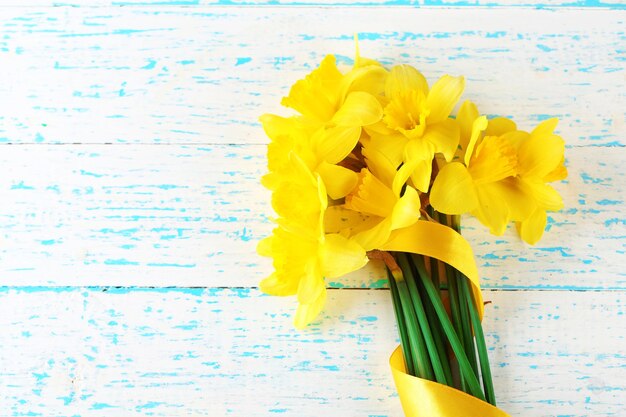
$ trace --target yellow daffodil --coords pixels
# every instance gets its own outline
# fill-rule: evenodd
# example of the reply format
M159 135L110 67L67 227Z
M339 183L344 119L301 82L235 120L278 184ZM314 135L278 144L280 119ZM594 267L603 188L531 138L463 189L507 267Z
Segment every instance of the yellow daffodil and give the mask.
M477 118L473 123L471 136L463 156L463 162L457 161L445 165L436 177L430 195L430 203L439 212L455 215L470 212L489 228L493 234L502 235L508 222L513 219L528 217L534 205L525 200L515 183L517 157L512 138L515 132L507 133L501 136L482 136L488 125L486 116Z
M392 231L412 225L420 219L421 202L417 191L409 185L405 186L404 193L400 196L400 189L393 190L389 184L385 184L368 169L363 169L359 174L359 181L357 186L346 198L344 208L354 211L366 216L364 221L351 230L354 240L367 250L373 250L383 245L388 239Z
M446 75L440 78L430 89L424 76L411 65L399 65L392 68L386 82L385 96L388 101L384 109L382 121L366 128L372 138L368 144L384 154L397 166L403 164L401 169L403 177L410 178L417 189L427 193L430 183L433 156L437 153L442 153L449 162L453 157L459 141L459 127L457 122L449 117L464 88L464 78Z
M387 71L374 61L359 57L357 46L357 56L353 69L344 75L336 68L334 56L327 56L322 62L320 66L305 78L295 83L288 96L283 99L283 104L300 112L303 116L287 118L268 114L260 118L267 135L273 140L268 149L268 166L270 173L263 178L264 185L272 190L289 175L287 156L290 152L295 152L304 160L311 170L319 174L327 185L328 195L334 199L343 198L356 184L356 173L337 165L342 160L353 150L360 138L362 127L378 122L382 116L382 108L377 98L382 92Z
M328 54L318 68L292 86L288 96L283 98L282 104L299 112L308 123L319 128L337 128L331 131L338 135L345 135L344 130L351 132L349 137L355 145L359 138L362 126L374 124L382 118L383 112L377 97L381 92L382 81L386 76L386 70L378 65L358 61L352 70L344 75L337 69L334 56Z
M356 173L336 164L343 160L353 149L356 144L354 137L355 129L360 135L360 127L354 127L346 129L340 127L328 128L319 128L313 132L308 127L300 118L285 118L278 116L266 114L260 118L266 132L272 141L268 146L268 168L270 172L262 178L262 183L271 190L276 190L282 182L290 180L292 173L288 155L294 153L312 171L320 175L326 184L328 193L334 200L344 197L356 184L357 180Z
M324 277L335 278L360 268L367 263L366 251L354 241L339 234L328 234L324 232L323 222L327 204L326 188L320 176L315 176L295 154L290 154L292 176L290 181L283 181L274 192L272 202L274 209L281 217L276 220L279 226L274 229L272 236L261 241L257 249L261 255L272 257L275 271L260 283L261 290L272 295L298 295L299 306L296 312L294 325L302 329L316 317L324 306L326 295Z
M567 178L567 170L564 164L564 154L565 144L563 139L553 133L558 120L554 118L545 121L538 125L529 135L519 142L517 154L518 162L518 181L519 187L529 201L535 202L536 206L530 215L516 223L518 231L522 239L531 245L539 241L545 229L547 221L547 210L554 211L562 209L563 205L562 199L556 190L546 183Z
M479 117L474 103L466 102L461 107L458 117L461 130L460 146L457 155L458 161L445 165L438 174L430 194L430 202L436 210L449 214L472 213L496 235L503 233L509 221L515 221L520 235L524 241L533 244L539 240L546 226L546 210L560 210L563 205L562 199L555 190L545 183L565 178L567 174L564 164L564 140L553 133L557 120L552 118L538 125L532 133L517 130L514 122L505 118L495 118L487 121L485 117Z

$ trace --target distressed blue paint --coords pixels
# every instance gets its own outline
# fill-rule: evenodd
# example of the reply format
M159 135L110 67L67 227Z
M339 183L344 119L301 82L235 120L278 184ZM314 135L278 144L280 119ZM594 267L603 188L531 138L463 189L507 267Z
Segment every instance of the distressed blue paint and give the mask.
M82 175L95 177L96 178L100 178L104 176L104 174L98 174L91 172L86 171L84 170L80 170L80 174Z
M197 328L198 327L198 323L197 321L193 321L187 324L183 325L181 325L173 326L173 328L185 330L193 330Z
M126 265L139 265L139 262L130 261L122 258L123 259L106 259L104 262L105 265L128 266Z
M537 48L544 52L547 52L554 51L554 48L552 48L542 44L536 44Z
M237 58L237 60L235 66L239 66L247 63L252 61L252 58L250 57L239 57L241 58Z
M111 408L116 408L118 407L105 403L93 403L90 408L92 410L101 410Z
M164 267L185 268L195 268L197 264L193 263L189 264L171 263L147 263L147 266L154 267Z
M598 0L583 0L573 1L561 0L557 2L534 3L528 2L520 2L512 4L503 4L486 0L481 1L471 0L365 0L350 1L333 2L331 6L351 7L406 6L421 8L449 6L465 8L497 8L501 7L512 8L558 9L564 7L600 8L617 9L624 9L624 4L605 2ZM152 5L169 6L180 6L211 5L236 7L247 6L264 6L269 7L278 5L283 6L320 6L329 7L328 3L311 0L291 0L287 1L271 0L209 0L205 1L195 0L149 0L144 1L110 1L113 6L148 6ZM82 5L79 3L67 3L74 5ZM206 15L213 16L212 12Z
M147 70L154 69L157 63L157 61L153 59L148 59L148 63L144 66L140 68L142 69L146 69Z
M623 204L623 201L621 200L612 200L604 199L596 202L598 204L603 206L614 205L619 205Z
M13 184L11 187L11 190L34 190L35 188L31 186L25 185L23 181L21 181L17 184Z
M37 382L41 382L42 380L46 378L51 378L49 377L51 376L46 373L32 373L32 374L36 379Z

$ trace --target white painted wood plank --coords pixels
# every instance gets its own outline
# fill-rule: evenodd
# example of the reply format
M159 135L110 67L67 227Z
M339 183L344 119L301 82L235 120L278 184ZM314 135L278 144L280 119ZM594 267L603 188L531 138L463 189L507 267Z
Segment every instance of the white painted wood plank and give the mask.
M445 73L467 75L466 97L475 100L486 113L513 116L526 128L551 114L562 117L562 132L571 145L592 144L624 145L626 90L623 22L626 16L625 10L573 9L554 10L457 8L258 8L216 7L14 8L0 8L0 58L5 65L0 66L0 141L15 143L265 143L256 120L261 113L282 111L278 103L291 84L319 63L325 53L335 53L345 65L353 54L353 32L361 33L362 52L389 65L395 63L413 63L432 80Z
M381 6L386 7L408 6L413 7L440 7L444 6L461 7L511 7L572 8L608 8L623 9L624 5L622 0L526 0L522 1L508 0L493 1L489 0L474 0L470 1L456 0L319 0L85 0L81 1L73 0L29 0L25 2L20 2L16 0L0 0L0 6L23 6L26 2L29 6L80 7L140 6L147 7L180 6L220 6L224 7L265 6L273 7L280 6L316 6L363 7Z
M388 367L388 357L396 342L395 324L387 290L332 290L323 320L302 333L294 330L289 323L295 300L262 296L255 291L231 289L193 290L126 290L72 289L68 291L4 289L0 294L0 402L11 415L79 416L250 416L254 415L323 416L401 416ZM485 298L494 302L487 306L485 325L499 404L514 416L616 416L624 414L626 331L623 315L626 305L623 292L518 291L514 292L486 292Z
M255 286L262 277L270 273L271 264L255 254L256 242L270 233L272 212L269 206L270 195L258 182L265 169L265 146L172 146L104 145L58 146L50 145L3 146L0 163L6 173L0 180L0 285L46 285L247 286ZM465 234L476 253L486 288L583 288L605 289L626 288L624 272L626 237L624 148L591 147L567 149L570 180L556 186L564 196L566 210L550 215L550 229L536 248L523 244L512 230L503 237L491 236L485 228L468 218L465 223ZM384 272L379 268L370 268L333 281L330 286L377 287L385 286Z

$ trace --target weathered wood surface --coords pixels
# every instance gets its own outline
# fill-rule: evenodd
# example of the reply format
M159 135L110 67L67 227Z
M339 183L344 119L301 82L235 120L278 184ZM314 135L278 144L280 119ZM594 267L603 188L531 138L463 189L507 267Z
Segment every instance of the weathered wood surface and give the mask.
M574 9L558 10L511 9L279 8L190 8L178 7L148 8L22 8L2 8L0 58L11 65L0 65L0 141L11 143L168 143L237 144L266 142L257 120L261 113L283 111L278 104L290 85L319 63L324 54L333 53L346 65L354 53L353 33L360 33L362 53L387 63L413 63L432 81L445 73L467 76L466 97L476 101L484 113L511 116L527 129L546 117L557 116L563 118L559 129L570 145L624 145L626 81L623 75L626 10Z
M330 4L325 0L261 1L71 1L33 0L26 3L9 0L0 2L0 233L0 416L172 416L176 415L401 416L386 360L397 341L389 295L384 287L381 268L371 267L334 282L323 319L302 333L289 326L296 300L261 296L254 286L271 268L253 253L257 241L271 230L269 196L258 184L266 140L256 119L261 112L287 112L278 105L281 96L328 52L347 67L353 54L352 33L360 33L362 53L388 64L404 62L418 66L431 81L445 73L466 75L467 93L486 114L512 116L527 130L544 118L560 116L559 133L566 137L570 179L556 186L565 198L566 210L551 214L548 233L537 247L524 246L510 230L504 237L491 237L473 219L464 219L465 234L475 250L489 304L485 321L500 405L514 416L621 416L626 414L624 294L626 258L625 178L626 96L623 1L527 1L469 2L393 0L344 1L341 8L301 7Z
M594 9L598 8L619 9L624 9L624 2L620 0L524 0L520 1L510 0L472 0L468 1L462 0L342 0L338 1L328 0L82 0L29 0L28 5L33 6L78 7L102 7L137 6L142 7L185 6L215 6L226 7L249 6L265 6L269 7L284 6L315 6L366 7L455 7L472 8L481 7L492 8L507 7L526 8L530 7L541 8L585 8ZM22 6L25 4L16 0L2 0L0 5L11 6Z
M247 289L108 289L37 289L6 289L0 292L0 370L0 383L4 415L83 416L264 416L277 414L291 416L401 416L388 366L388 357L397 342L388 290L332 290L323 319L302 333L291 328L292 299L274 299ZM563 415L620 416L624 411L625 307L624 293L612 292L518 291L485 291L485 298L493 302L487 308L485 324L499 403L514 416L533 417Z
M5 146L0 158L0 163L9 174L0 179L0 197L4 204L0 206L0 285L211 286L255 286L260 277L269 274L271 264L255 254L256 242L271 231L269 195L257 182L265 169L264 146L241 145L237 146L91 145L65 146L43 145ZM486 288L539 288L626 289L624 243L626 227L623 210L624 190L623 148L572 147L567 150L570 180L556 186L564 194L566 210L550 214L550 226L543 240L534 248L522 243L512 229L503 237L491 236L476 220L466 217L465 233L475 251ZM331 283L334 287L379 287L385 284L381 268L372 267Z

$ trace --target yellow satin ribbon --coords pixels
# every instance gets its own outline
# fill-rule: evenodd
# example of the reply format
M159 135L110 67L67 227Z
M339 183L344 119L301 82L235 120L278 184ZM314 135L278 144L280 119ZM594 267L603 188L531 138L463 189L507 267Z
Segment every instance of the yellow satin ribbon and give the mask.
M507 413L484 401L451 387L407 374L400 345L389 358L393 376L406 417L510 417ZM411 227L395 231L387 242L381 249L389 251L410 252L438 259L450 265L468 277L471 283L480 317L483 317L484 306L480 288L479 276L471 246L461 235L449 227L429 221L419 221Z
M486 402L451 387L407 374L401 349L399 345L391 356L390 361L393 376L404 412L407 417L510 417L510 415Z
M410 252L438 259L452 266L470 279L480 318L483 318L484 306L480 288L479 276L471 246L461 235L449 227L431 221L420 220L410 227L394 231L385 245L379 249L389 251Z

